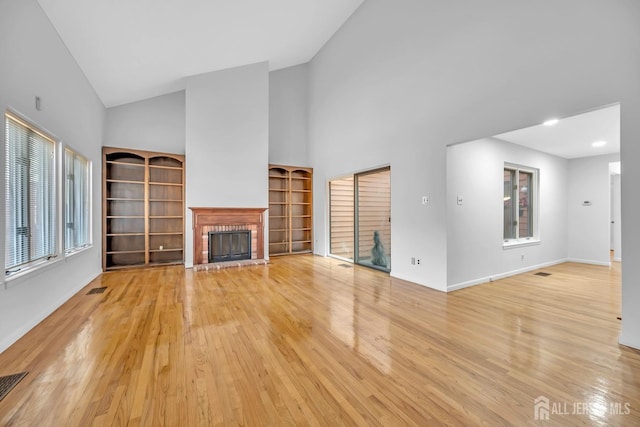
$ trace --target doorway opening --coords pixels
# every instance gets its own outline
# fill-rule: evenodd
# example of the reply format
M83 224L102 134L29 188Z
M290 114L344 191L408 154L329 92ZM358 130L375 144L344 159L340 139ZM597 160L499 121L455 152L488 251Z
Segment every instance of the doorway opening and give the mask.
M610 223L610 239L611 261L620 262L622 261L622 247L621 242L622 238L621 223L621 162L611 162L609 165L609 170L611 194Z
M329 181L330 231L330 255L342 259L351 261L355 263L387 272L391 271L391 202L390 167L385 167L354 174Z

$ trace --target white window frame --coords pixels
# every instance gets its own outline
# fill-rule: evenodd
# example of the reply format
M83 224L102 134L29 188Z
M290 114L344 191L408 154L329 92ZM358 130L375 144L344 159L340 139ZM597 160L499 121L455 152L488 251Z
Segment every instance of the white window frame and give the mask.
M63 152L64 152L63 161L63 191L64 195L63 230L63 239L64 253L67 256L86 250L92 246L92 194L91 190L92 180L92 162L78 151L69 146L65 146ZM75 208L78 204L78 199L74 190L74 200L68 200L68 184L69 174L67 160L67 152L72 153L73 157L82 159L86 164L86 178L84 184L84 199L86 199L87 209L84 235L85 233L87 241L68 247L67 236L67 231L70 226L68 208L74 209L74 221L71 222L75 225ZM74 184L78 182L74 175ZM72 207L69 206L69 202L72 202Z
M12 111L6 111L4 117L4 131L6 137L8 122L12 121L28 129L29 131L38 135L42 138L52 142L53 146L53 157L52 187L51 204L49 213L53 218L52 236L53 242L51 242L53 249L52 253L42 257L33 259L18 265L13 265L7 268L7 254L6 253L3 260L5 281L19 277L31 271L37 270L45 266L60 261L60 236L59 221L60 217L59 206L59 197L60 191L59 178L60 164L59 160L60 156L59 150L60 144L60 140L45 130L18 114ZM5 221L2 225L5 237L2 243L6 251L7 237L6 229L8 219L5 215ZM6 169L8 158L5 158L5 180L2 191L6 193L7 189L6 174L8 173ZM9 145L9 141L5 141L5 156ZM7 205L5 204L4 208L6 213ZM5 203L9 202L5 199Z
M503 171L510 170L515 172L515 182L517 187L516 194L520 194L519 181L519 172L531 173L532 177L530 196L532 208L530 210L533 216L532 227L532 236L522 237L519 236L519 215L516 215L517 221L516 228L516 237L508 239L504 235L504 204L503 207L503 233L502 237L503 241L503 248L507 248L521 246L540 244L539 229L540 206L539 201L539 169L531 167L508 163L504 163ZM503 192L504 190L504 177L503 179Z
M38 125L13 109L9 108L5 112L4 116L3 131L6 138L8 120L12 120L53 143L53 171L52 184L53 192L51 199L50 213L53 217L53 254L8 268L6 256L7 235L6 230L8 218L6 216L0 225L3 231L0 240L3 249L0 252L5 270L4 276L0 280L0 288L8 289L21 283L29 277L36 274L40 274L69 257L93 247L93 162L81 153L69 146L63 145L62 141L51 132ZM86 193L88 207L87 220L87 243L66 250L66 192L66 174L65 155L67 149L87 161L87 171ZM8 141L4 141L6 146L2 148L3 174L2 192L6 194L7 158L5 158ZM5 215L7 210L7 200L5 200Z

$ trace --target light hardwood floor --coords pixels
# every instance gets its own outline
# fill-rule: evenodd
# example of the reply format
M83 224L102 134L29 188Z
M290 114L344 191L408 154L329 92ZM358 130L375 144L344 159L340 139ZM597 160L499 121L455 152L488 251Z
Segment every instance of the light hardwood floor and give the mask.
M544 270L553 274L545 278L530 273L446 294L395 279L377 271L315 256L275 257L270 265L198 273L178 267L109 272L101 276L0 356L0 376L25 370L30 372L0 404L0 425L67 426L114 425L181 426L252 425L465 425L640 425L640 352L618 345L620 305L619 263L610 268L567 263ZM552 413L548 422L534 420L534 398L547 396ZM85 295L91 288L107 286L105 294ZM577 409L588 414L560 414Z

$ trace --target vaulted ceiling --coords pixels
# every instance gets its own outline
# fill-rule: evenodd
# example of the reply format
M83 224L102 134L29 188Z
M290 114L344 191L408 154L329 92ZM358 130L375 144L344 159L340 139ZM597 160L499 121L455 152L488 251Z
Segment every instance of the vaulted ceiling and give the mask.
M51 22L105 105L109 107L184 89L184 77L264 61L268 61L272 70L308 62L360 5L365 0L117 0L38 0Z

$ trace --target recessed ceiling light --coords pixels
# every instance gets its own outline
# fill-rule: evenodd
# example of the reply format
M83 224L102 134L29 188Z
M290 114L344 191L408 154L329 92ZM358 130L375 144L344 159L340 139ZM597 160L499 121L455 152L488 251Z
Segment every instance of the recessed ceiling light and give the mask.
M594 147L602 147L606 145L608 143L605 141L595 141L597 142L593 142L592 145Z
M548 126L552 126L558 123L559 121L559 119L551 119L544 122L543 121L543 125Z

